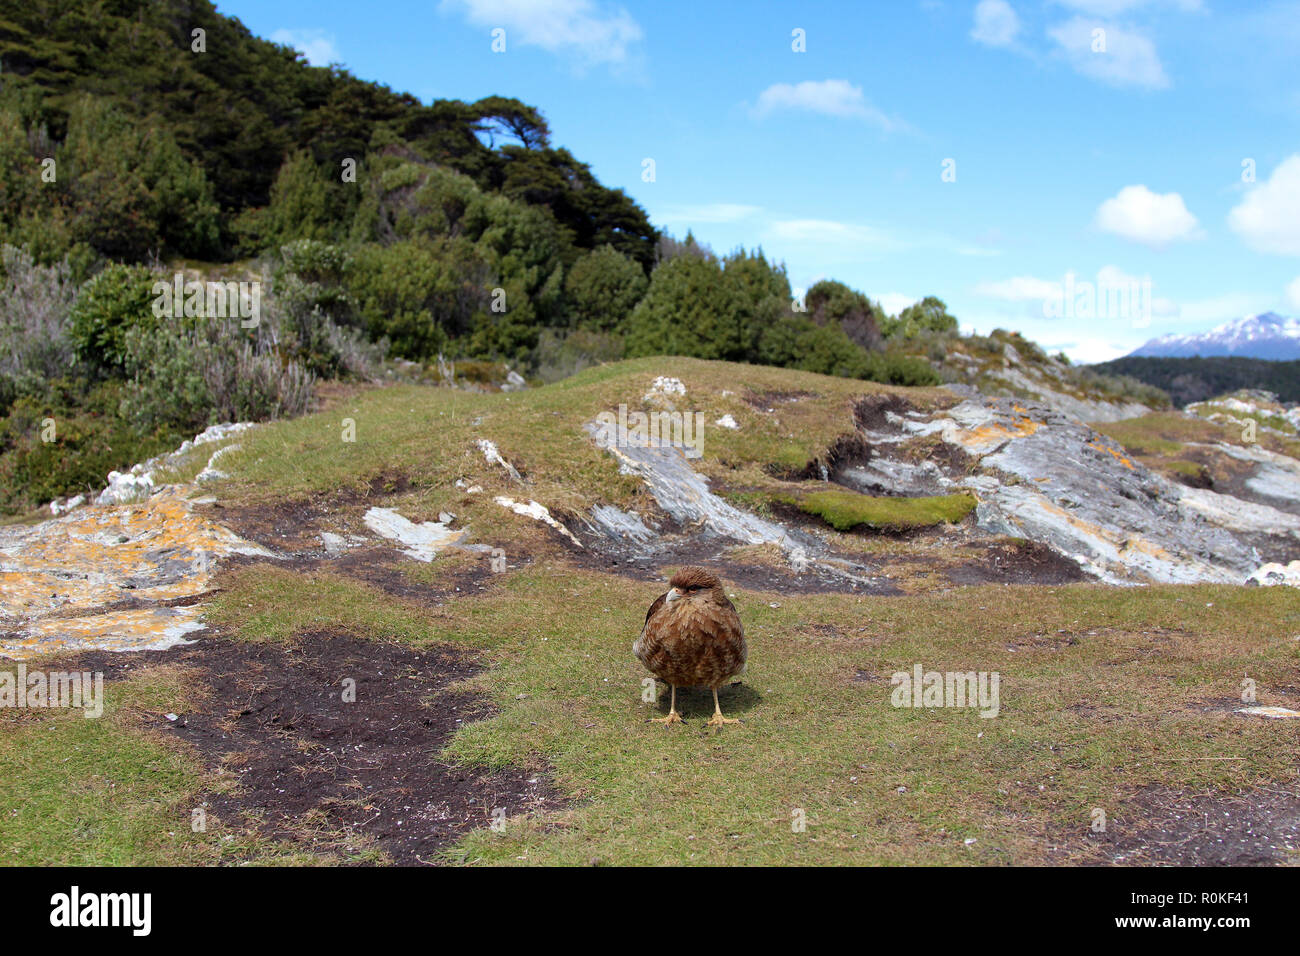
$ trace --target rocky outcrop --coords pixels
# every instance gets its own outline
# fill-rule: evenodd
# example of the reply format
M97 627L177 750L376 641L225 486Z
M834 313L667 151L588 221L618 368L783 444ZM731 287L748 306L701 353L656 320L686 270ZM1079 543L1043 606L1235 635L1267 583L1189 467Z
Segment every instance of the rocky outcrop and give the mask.
M264 548L243 540L202 513L202 500L192 500L193 486L164 487L142 501L123 504L108 503L85 506L58 518L33 525L0 527L0 654L19 659L63 650L93 647L113 651L161 649L183 641L186 634L200 628L200 607L192 600L209 591L218 560L233 554L272 556Z
M1283 560L1300 554L1300 524L1296 516L1265 505L1177 484L1147 469L1116 444L1072 416L1040 405L968 394L964 400L943 412L927 413L904 407L890 408L877 401L859 417L868 460L841 469L835 479L866 492L908 495L967 489L978 495L977 522L982 529L1044 543L1101 579L1113 583L1220 581L1240 583L1266 560ZM927 438L940 442L919 462L908 450Z
M881 583L865 566L833 555L820 538L737 508L711 491L707 478L694 470L682 445L631 434L619 424L602 419L586 424L586 429L597 445L617 457L622 472L640 477L665 515L689 533L744 545L776 545L785 555L792 570L799 574L812 571L870 587ZM661 550L664 544L657 535L647 537L648 530L640 518L605 506L599 515L593 515L597 524L611 532L611 540L618 541L624 527L640 528L631 536L643 554Z
M969 385L976 385L987 394L999 394L1037 403L1085 422L1113 422L1142 416L1152 410L1147 405L1131 400L1116 400L1085 385L1075 370L1058 359L1040 354L1032 360L1025 358L1010 342L999 344L1001 355L990 362L977 360L957 347L951 348L946 357L947 367Z

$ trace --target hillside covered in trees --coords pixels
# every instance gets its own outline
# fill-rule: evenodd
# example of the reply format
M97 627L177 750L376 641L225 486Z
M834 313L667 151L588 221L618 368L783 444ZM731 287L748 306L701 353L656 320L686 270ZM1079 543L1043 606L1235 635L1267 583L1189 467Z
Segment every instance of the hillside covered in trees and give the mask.
M502 376L506 365L540 381L553 381L599 361L667 353L781 366L900 384L938 384L946 342L957 335L957 320L932 296L891 317L869 296L836 281L820 281L797 301L783 266L754 249L719 255L688 236L681 240L660 233L629 195L600 183L587 166L554 142L542 112L511 97L423 102L335 68L311 67L293 50L258 38L205 0L37 1L5 5L0 21L0 448L0 510L18 510L103 480L104 475L217 421L288 416L310 408L314 381L331 378ZM183 271L187 280L257 282L260 312L252 322L219 321L190 306L159 316L155 284ZM39 440L42 421L58 423L58 443Z
M1199 357L1177 358L1127 356L1091 367L1104 375L1129 377L1167 392L1175 405L1182 406L1246 388L1262 389L1275 393L1283 403L1300 402L1300 361L1278 361L1241 357Z
M885 317L876 304L834 282L814 291L810 316L795 313L783 268L742 250L724 258L662 237L623 190L606 188L570 152L553 144L542 113L516 100L494 95L472 104L446 99L428 105L338 69L310 67L290 49L257 38L204 0L79 4L46 0L12 8L0 23L0 240L27 249L40 266L67 260L73 281L82 281L110 261L133 263L185 260L222 263L273 255L295 240L314 240L309 257L329 259L328 275L313 267L329 303L313 302L336 325L358 329L399 357L422 361L441 353L538 365L537 347L581 331L582 348L604 356L666 351L789 365L797 354L818 370L853 375L877 373L862 350L879 348Z

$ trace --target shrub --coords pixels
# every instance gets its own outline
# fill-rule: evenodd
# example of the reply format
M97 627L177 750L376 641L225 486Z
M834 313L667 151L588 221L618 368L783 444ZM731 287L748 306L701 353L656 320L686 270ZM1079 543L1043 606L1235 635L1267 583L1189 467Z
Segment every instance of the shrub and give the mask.
M69 335L77 362L83 363L92 374L119 372L124 367L127 335L133 328L152 329L158 325L152 310L155 277L146 267L111 264L81 287L70 310Z
M338 175L330 175L305 151L298 151L286 157L271 187L269 207L255 221L257 227L249 238L254 245L275 247L296 240L325 240L333 238L342 231L340 225L351 196L357 192L355 185L342 183Z
M883 383L906 386L934 386L942 383L942 378L926 360L916 356L887 352L875 352L869 354L867 372L860 377Z
M531 363L538 377L545 383L558 381L593 365L615 361L622 357L624 346L622 337L609 333L580 328L564 332L549 329L542 332Z
M415 360L429 359L446 350L450 342L470 331L489 302L487 283L491 271L486 261L466 239L419 239L386 246L367 245L357 249L349 275L349 292L362 324L373 339L387 338L395 355Z
M156 431L139 431L115 414L123 390L120 382L103 382L87 396L77 396L75 405L56 387L47 397L24 396L15 402L8 415L0 419L0 513L25 513L58 497L94 491L103 486L107 473L159 454L177 443L174 435ZM55 420L56 442L42 441L43 423L48 417Z
M216 422L276 419L301 414L309 408L313 391L313 377L300 362L284 359L257 330L244 330L233 322L203 321L195 324L154 330L134 329L128 334L129 354L127 370L135 387L122 404L123 416L142 431L161 429L189 434Z
M807 292L804 299L808 314L814 323L820 326L831 324L838 325L850 341L864 348L873 349L879 346L882 338L881 327L887 317L878 305L860 293L837 281L823 280L812 286Z
M951 334L958 330L958 320L949 314L945 303L936 297L928 296L922 300L907 307L888 326L888 336L906 339L911 339L929 333Z
M737 286L724 282L719 262L691 255L680 255L662 262L652 275L648 290L628 319L624 328L629 356L672 354L711 359L743 360L746 356L746 332L742 320L747 305Z
M610 331L626 320L646 291L648 281L640 265L608 244L586 254L575 263L565 281L565 292L573 321L578 326L597 331Z
M36 265L26 251L5 245L0 251L0 261L4 274L0 290L0 412L5 411L16 395L38 391L43 383L66 374L72 362L73 347L68 335L68 318L76 293L66 260L50 267Z
M374 342L369 341L356 325L361 321L357 302L346 283L355 276L353 255L340 246L314 240L300 240L282 246L268 295L263 304L265 324L282 354L299 362L308 372L319 377L351 376L366 379L374 377L376 365L382 362L389 346L386 336L389 326L373 329ZM359 271L361 277L379 285L393 277L382 269L383 263L365 264Z

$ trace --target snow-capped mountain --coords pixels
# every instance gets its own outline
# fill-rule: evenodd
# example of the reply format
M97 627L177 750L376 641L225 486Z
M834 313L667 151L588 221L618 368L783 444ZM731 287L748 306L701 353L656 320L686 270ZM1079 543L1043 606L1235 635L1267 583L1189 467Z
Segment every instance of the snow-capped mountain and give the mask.
M1272 312L1267 312L1224 323L1208 332L1197 335L1166 335L1151 340L1130 354L1134 356L1173 357L1208 356L1238 356L1274 360L1300 359L1300 319L1285 317Z

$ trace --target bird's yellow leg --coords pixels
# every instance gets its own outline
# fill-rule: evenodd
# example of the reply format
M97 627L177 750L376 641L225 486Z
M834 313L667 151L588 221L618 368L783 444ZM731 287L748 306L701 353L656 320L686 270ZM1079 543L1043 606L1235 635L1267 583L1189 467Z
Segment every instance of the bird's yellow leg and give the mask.
M680 715L675 708L675 685L670 685L671 690L670 707L669 713L666 717L660 718L653 718L649 721L663 723L666 727L675 723L684 723Z
M720 707L717 688L715 686L713 693L715 704L715 713L705 725L711 727L719 727L725 724L741 722L737 719L733 718L727 718L723 716Z

